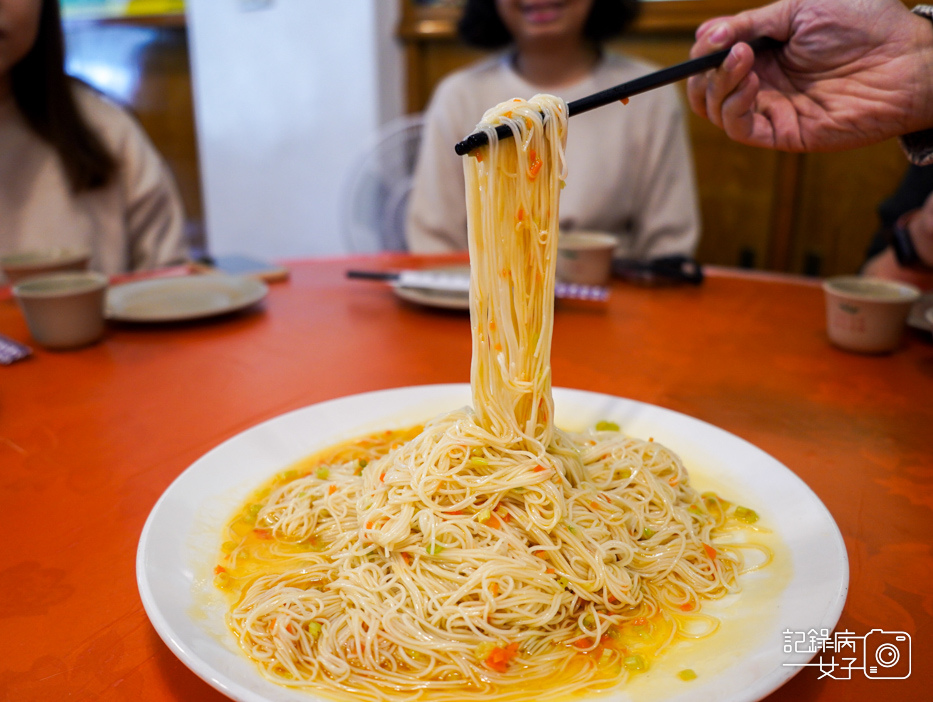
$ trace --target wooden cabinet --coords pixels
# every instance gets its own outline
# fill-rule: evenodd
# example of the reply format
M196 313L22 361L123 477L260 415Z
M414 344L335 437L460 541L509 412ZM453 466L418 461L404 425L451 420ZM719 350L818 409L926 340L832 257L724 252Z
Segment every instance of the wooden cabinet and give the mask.
M703 236L698 255L702 262L819 275L856 272L877 226L876 207L895 187L908 164L895 141L849 152L826 154L789 154L748 147L731 142L718 128L690 113L689 126L694 152L703 222ZM407 111L423 111L436 84L443 76L482 57L483 53L462 44L456 37L455 25L460 11L457 2L401 0L398 36L406 50ZM664 66L687 60L695 28L707 18L733 13L762 3L746 0L673 0L666 2L644 2L642 16L629 34L612 46Z

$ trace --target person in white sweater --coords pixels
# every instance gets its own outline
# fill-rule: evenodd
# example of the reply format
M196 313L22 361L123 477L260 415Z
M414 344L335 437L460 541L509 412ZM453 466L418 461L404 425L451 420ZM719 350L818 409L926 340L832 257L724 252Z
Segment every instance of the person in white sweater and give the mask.
M454 153L454 145L471 132L487 109L505 100L544 92L558 95L568 102L651 72L655 67L645 62L603 50L601 42L620 33L638 13L637 0L468 0L459 28L461 36L471 44L490 48L507 47L502 53L445 78L438 87L426 112L423 137L409 206L406 233L409 249L422 254L467 249L466 212L461 158ZM693 255L701 233L691 149L688 141L684 111L675 87L671 86L634 97L627 105L608 106L570 118L566 151L568 177L560 201L560 231L597 230L618 236L616 257L646 259L675 254Z
M153 269L186 261L188 255L184 240L184 213L179 193L167 166L136 120L122 108L65 74L62 30L57 0L0 0L0 221L0 254L52 247L90 249L91 268L109 275Z

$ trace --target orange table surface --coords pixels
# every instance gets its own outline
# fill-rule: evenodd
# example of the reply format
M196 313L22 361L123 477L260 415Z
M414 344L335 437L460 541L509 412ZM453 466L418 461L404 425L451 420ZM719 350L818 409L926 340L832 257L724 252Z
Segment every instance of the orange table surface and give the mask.
M0 369L0 518L3 524L0 583L0 700L214 700L225 699L181 664L150 626L138 595L135 571L136 544L151 508L173 480L202 454L235 434L286 411L336 397L390 387L469 381L471 344L468 314L423 308L398 300L384 284L345 279L349 267L378 269L435 262L431 259L385 255L293 262L290 281L271 285L267 299L255 310L193 323L112 325L101 344L71 352L35 351L32 357ZM933 346L929 334L909 329L901 349L886 356L861 356L837 350L826 341L822 291L813 281L714 269L701 287L641 287L616 281L606 307L559 302L554 319L553 385L606 393L666 407L712 423L759 446L800 476L830 509L845 539L850 561L850 593L838 627L863 636L873 629L908 632L912 640L913 673L904 680L878 680L855 670L851 680L822 679L816 668L805 668L768 700L928 700L933 683L933 561L930 536L933 520ZM28 330L13 300L0 298L0 333L28 343Z

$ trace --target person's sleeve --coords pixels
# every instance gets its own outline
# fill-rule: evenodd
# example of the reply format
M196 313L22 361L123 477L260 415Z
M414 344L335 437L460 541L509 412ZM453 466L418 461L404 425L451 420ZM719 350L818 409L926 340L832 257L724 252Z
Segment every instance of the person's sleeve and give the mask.
M929 129L918 132L910 133L899 138L901 146L910 162L915 165L920 166L925 166L933 164L933 129Z
M684 112L675 88L667 88L663 109L659 109L648 132L650 136L644 152L643 177L640 181L642 206L636 226L633 254L641 260L676 254L693 256L698 245L701 228L692 152L689 142Z
M933 190L933 166L922 166L910 165L905 173L896 190L891 196L882 201L877 210L879 222L879 226L865 253L865 263L882 251L888 246L888 233L899 217L912 210L922 207L928 197Z
M457 91L441 83L425 115L425 123L408 208L406 226L406 239L409 250L416 253L439 253L467 249L467 223L462 158L455 153L453 146L467 135L459 133L462 120L459 116Z
M185 217L181 198L175 181L164 159L151 142L140 125L132 118L125 134L121 158L122 180L124 188L125 220L129 268L134 271L144 271L187 262L189 255L184 236Z

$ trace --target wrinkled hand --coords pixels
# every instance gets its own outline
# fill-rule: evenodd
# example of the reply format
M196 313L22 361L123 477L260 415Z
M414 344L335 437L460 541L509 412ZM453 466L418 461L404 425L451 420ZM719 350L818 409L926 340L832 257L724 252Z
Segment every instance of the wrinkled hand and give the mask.
M783 0L768 6L705 22L698 30L691 56L698 56L736 44L721 67L688 80L687 97L693 110L723 129L730 138L741 143L789 151L828 151L859 147L933 126L933 23L909 12L899 0ZM755 55L744 41L764 35L786 42L784 48Z

